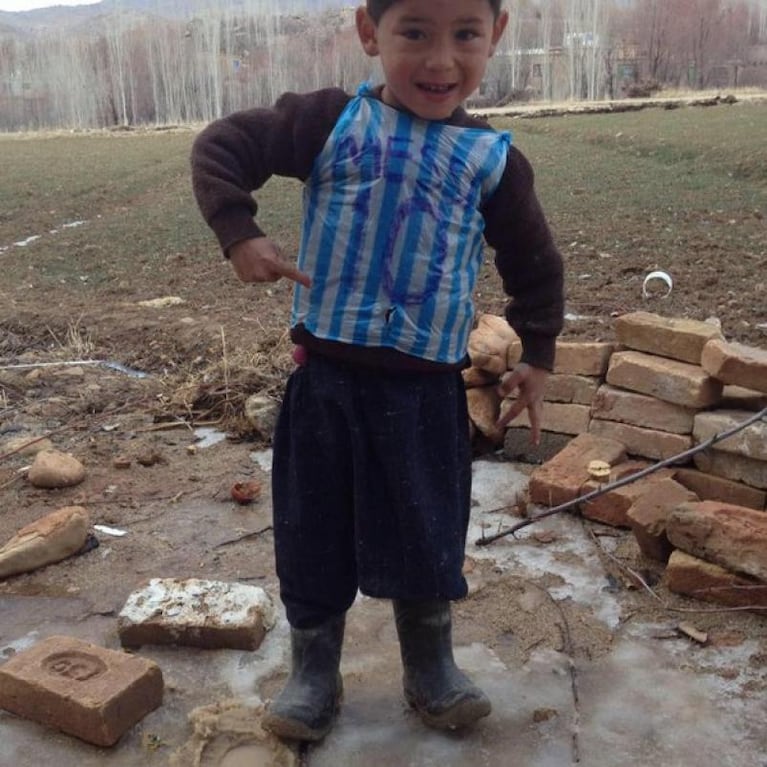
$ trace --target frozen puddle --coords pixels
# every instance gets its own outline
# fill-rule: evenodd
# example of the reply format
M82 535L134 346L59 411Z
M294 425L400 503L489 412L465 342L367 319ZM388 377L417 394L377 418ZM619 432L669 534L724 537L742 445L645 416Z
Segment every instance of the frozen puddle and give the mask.
M616 628L620 619L620 605L616 598L605 591L606 579L601 563L592 543L584 536L580 520L565 513L553 516L522 529L516 535L501 539L487 546L476 546L476 542L484 534L491 534L509 527L520 520L515 515L497 510L513 506L517 498L524 494L529 479L511 464L498 461L476 460L473 465L472 511L467 543L467 554L473 558L494 560L500 570L514 570L536 578L550 573L559 576L564 584L547 590L555 600L571 599L578 603L592 607L598 618L611 628ZM529 538L533 533L552 532L552 543L543 545Z

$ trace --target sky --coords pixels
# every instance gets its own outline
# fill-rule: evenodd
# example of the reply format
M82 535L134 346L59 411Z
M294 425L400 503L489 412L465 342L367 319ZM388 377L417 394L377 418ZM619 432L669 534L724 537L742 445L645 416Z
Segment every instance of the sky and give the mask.
M24 11L56 5L75 5L92 4L100 0L8 0L0 0L0 11L15 12Z

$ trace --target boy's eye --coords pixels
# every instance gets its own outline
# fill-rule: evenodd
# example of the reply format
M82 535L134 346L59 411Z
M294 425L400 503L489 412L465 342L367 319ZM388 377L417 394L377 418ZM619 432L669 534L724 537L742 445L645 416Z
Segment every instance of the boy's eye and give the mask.
M409 40L422 40L425 36L423 31L419 29L413 28L402 30L402 36Z
M464 41L466 42L471 41L479 37L479 33L473 29L463 29L456 32L456 39L460 41Z

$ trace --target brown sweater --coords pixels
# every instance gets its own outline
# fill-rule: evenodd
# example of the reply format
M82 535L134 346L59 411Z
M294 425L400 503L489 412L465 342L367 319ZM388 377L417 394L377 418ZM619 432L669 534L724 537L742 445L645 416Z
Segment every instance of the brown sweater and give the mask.
M214 232L224 253L237 241L265 235L255 221L258 205L251 192L260 188L273 174L306 180L335 123L351 97L340 89L333 88L302 95L288 93L280 98L273 109L255 109L238 112L210 124L196 139L192 153L193 189L203 216ZM495 264L502 279L505 292L512 298L505 311L508 321L523 340L523 362L550 370L553 365L555 340L563 325L563 263L535 193L532 167L514 146L510 148L506 168L496 192L483 208L486 241L495 251ZM321 353L359 363L403 370L444 370L452 367L416 358L391 349L359 347L315 338L301 326L291 330L293 340ZM458 108L448 122L453 125L488 129L487 124Z

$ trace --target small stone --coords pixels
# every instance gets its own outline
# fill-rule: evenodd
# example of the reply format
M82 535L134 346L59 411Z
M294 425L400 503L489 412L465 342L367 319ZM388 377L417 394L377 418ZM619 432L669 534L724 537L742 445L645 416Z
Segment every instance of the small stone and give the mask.
M85 469L81 462L71 455L54 450L45 450L38 453L28 475L29 482L36 487L50 489L74 486L82 482L85 476Z
M244 415L246 419L256 432L264 438L271 439L273 433L275 428L280 407L279 402L270 397L262 395L254 394L247 398L244 405Z
M153 449L136 456L136 460L140 465L148 468L158 464L166 464L167 460L160 451Z

